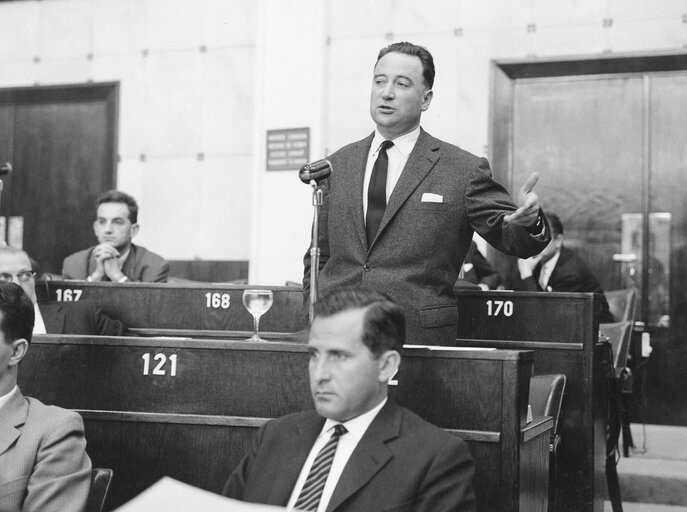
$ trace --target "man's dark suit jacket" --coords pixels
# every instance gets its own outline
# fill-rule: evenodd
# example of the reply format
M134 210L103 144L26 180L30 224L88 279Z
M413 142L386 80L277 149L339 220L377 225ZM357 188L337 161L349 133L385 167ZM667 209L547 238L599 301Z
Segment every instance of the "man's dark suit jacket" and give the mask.
M78 301L76 302L38 303L39 308L45 324L47 333L52 334L102 335L107 336L120 336L125 334L125 327L121 322L105 315L97 305L88 301Z
M571 250L563 246L558 260L549 278L547 285L548 291L559 292L594 292L601 302L600 322L614 322L613 316L610 312L608 304L602 288L600 284L589 270L582 260ZM538 282L541 270L541 262L533 270L533 275L522 281L518 288L527 291L543 291Z
M488 161L443 142L422 131L390 197L376 237L368 247L362 200L365 166L374 134L361 141L346 146L329 157L333 170L330 177L323 181L324 203L320 215L319 245L321 249L319 295L342 286L366 286L386 293L404 308L406 315L408 344L454 345L457 333L457 312L454 285L475 231L494 247L505 253L525 257L537 254L547 246L549 236L538 239L530 235L524 227L504 224L503 217L517 209L507 191L492 179ZM304 301L309 298L310 272L310 251L304 257ZM442 202L431 202L440 195Z
M122 267L122 273L132 281L139 282L168 282L169 264L159 255L142 247L131 244L130 251ZM65 258L63 262L62 275L63 279L77 279L84 280L95 271L95 259L91 256L95 245L87 249L77 252Z
M461 512L474 511L476 506L473 488L474 464L466 444L457 437L442 430L389 400L373 421L349 459L329 503L327 512L366 511ZM287 416L266 423L258 432L250 451L230 476L223 491L223 495L244 501L284 506L287 504L303 465L324 424L324 419L312 410Z

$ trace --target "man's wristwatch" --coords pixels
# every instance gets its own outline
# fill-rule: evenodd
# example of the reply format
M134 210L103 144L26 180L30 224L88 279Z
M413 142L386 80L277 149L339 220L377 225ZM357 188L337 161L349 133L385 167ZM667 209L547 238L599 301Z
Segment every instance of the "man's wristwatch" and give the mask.
M545 226L541 214L538 214L537 220L534 224L530 226L526 226L525 228L530 235L538 236L543 234Z

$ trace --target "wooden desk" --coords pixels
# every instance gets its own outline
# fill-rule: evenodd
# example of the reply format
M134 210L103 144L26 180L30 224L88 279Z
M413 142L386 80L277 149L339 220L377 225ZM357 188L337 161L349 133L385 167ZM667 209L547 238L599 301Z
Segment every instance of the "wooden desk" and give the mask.
M85 419L89 453L96 466L111 467L115 473L108 509L120 505L165 475L217 492L247 449L255 429L268 419L312 407L307 376L307 349L301 344L277 342L256 343L218 340L189 340L37 335L20 369L21 390L46 402L79 410ZM476 490L480 512L545 511L547 506L548 440L552 419L539 418L527 425L526 412L533 358L532 351L439 351L413 348L404 355L397 386L390 391L395 400L433 422L462 436L468 443L477 464Z
M274 304L260 319L260 331L291 333L303 329L306 325L303 309L303 296L301 288L281 286L260 286L252 287L244 285L210 284L199 286L162 283L92 283L80 281L53 281L40 281L35 286L39 303L58 301L93 300L101 305L106 313L122 321L129 327L151 329L155 328L166 329L235 331L253 331L252 317L243 306L242 299L243 290L247 288L260 288L273 290Z
M562 438L557 459L556 510L570 512L602 512L605 493L605 437L608 393L606 377L609 363L607 349L598 342L598 314L600 306L591 293L491 292L460 291L458 299L459 322L457 342L459 346L480 347L496 347L500 349L532 349L534 353L534 374L562 373L568 376L559 426Z

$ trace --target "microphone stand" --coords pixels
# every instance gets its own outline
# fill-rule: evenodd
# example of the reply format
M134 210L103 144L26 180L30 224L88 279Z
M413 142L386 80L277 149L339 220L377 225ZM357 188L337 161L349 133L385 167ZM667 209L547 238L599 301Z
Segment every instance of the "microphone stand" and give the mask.
M8 245L7 242L7 228L8 220L9 216L7 216L3 227L2 233L0 233L0 245L4 246ZM12 171L12 166L10 162L5 162L0 168L0 177L7 175ZM3 189L3 181L4 180L0 179L0 203Z
M314 305L317 299L320 254L319 241L319 216L320 208L323 203L323 191L314 179L308 183L312 188L312 203L314 208L313 217L310 256L311 261L310 272L309 309L309 325L312 325L314 317Z

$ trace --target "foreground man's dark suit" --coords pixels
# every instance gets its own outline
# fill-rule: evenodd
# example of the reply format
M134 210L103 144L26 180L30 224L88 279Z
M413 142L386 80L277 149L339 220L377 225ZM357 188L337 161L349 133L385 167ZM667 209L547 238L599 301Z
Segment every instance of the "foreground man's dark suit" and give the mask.
M473 487L474 465L466 444L458 438L430 424L389 400L371 424L351 456L335 489L327 510L331 512L391 511L436 512L448 511L465 512L476 510ZM325 421L314 410L283 417L269 422L259 430L251 450L231 475L223 491L223 495L244 501L284 506L287 504L303 465Z
M550 237L538 241L522 227L503 224L503 217L517 209L507 191L492 179L487 161L437 139L422 131L390 198L375 239L368 248L362 202L364 173L373 135L343 148L329 157L333 167L332 176L323 182L325 197L320 219L319 243L321 250L319 296L339 287L362 285L386 293L406 310L407 338L409 344L455 345L457 324L456 298L454 285L475 231L497 250L524 258L537 254L547 246ZM304 299L309 298L310 270L310 255L307 251L304 261ZM427 193L442 196L443 202L430 202Z

